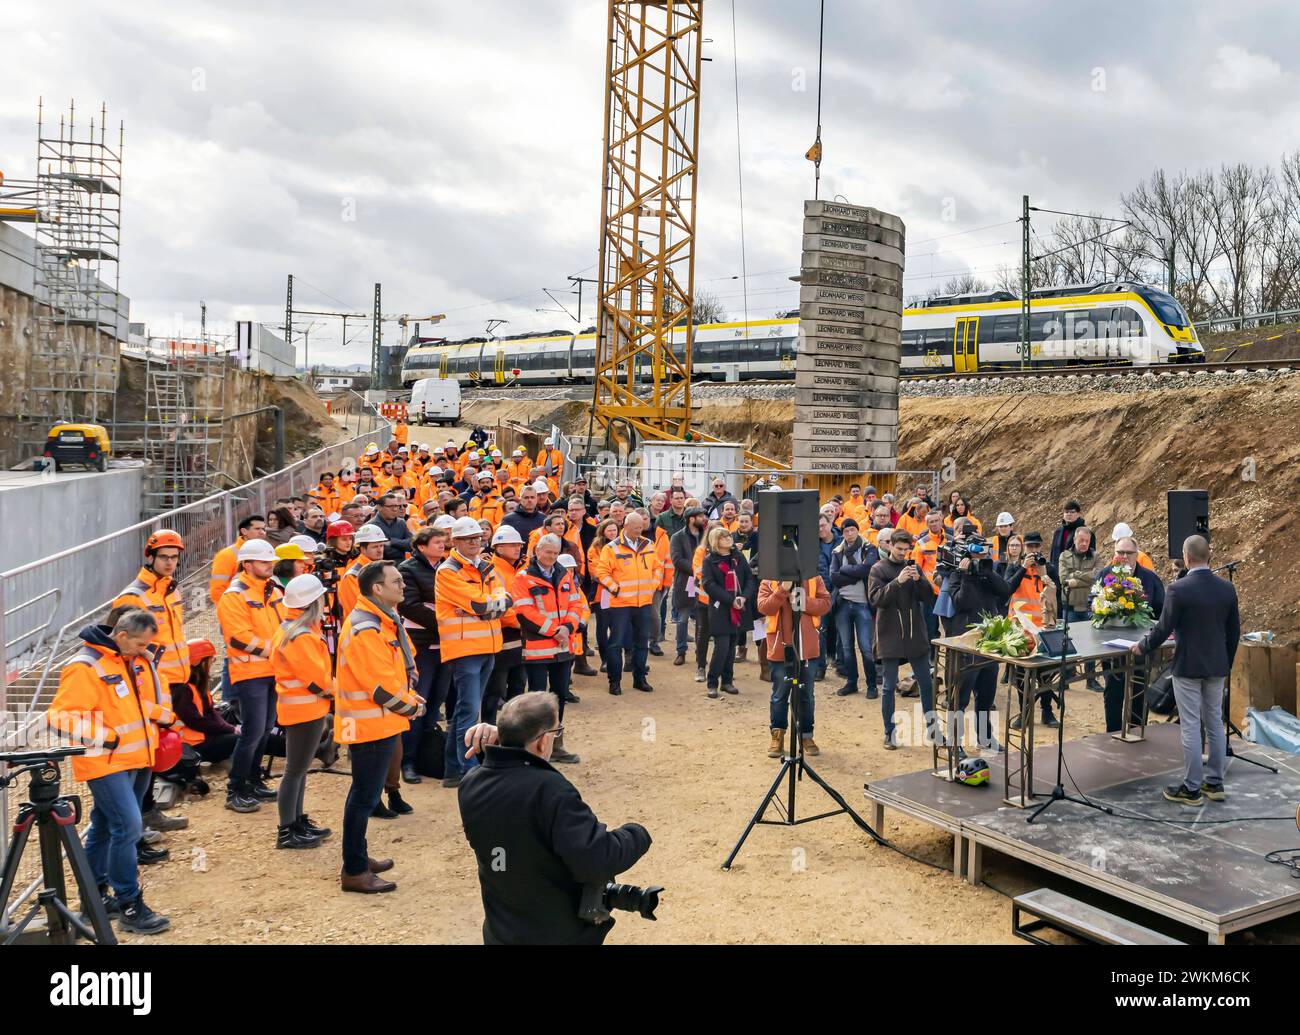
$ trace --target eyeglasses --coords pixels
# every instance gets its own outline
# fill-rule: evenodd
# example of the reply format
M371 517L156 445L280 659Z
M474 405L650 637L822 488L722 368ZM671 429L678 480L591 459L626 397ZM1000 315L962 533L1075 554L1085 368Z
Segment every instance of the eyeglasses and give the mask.
M555 735L556 736L560 736L564 731L564 726L560 724L557 728L545 731L546 733Z
M1138 551L1134 550L1117 550L1116 553L1119 556L1136 556Z

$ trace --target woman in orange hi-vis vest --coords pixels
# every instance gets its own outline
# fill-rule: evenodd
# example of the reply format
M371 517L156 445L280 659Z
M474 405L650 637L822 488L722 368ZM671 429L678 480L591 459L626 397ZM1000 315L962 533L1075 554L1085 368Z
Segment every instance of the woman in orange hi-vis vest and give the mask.
M275 633L272 643L272 661L276 682L277 723L285 732L285 768L278 790L279 823L276 847L280 849L316 848L332 831L312 824L304 808L307 769L320 744L329 712L333 688L332 661L320 626L327 600L323 583L312 574L302 574L290 580L283 593L288 618Z
M593 541L587 555L587 571L592 574L591 582L593 589L593 595L590 602L592 610L596 616L596 636L597 652L600 658L599 673L606 673L609 648L609 619L610 593L595 577L601 554L605 546L617 539L619 532L618 524L612 518L606 518L598 523Z

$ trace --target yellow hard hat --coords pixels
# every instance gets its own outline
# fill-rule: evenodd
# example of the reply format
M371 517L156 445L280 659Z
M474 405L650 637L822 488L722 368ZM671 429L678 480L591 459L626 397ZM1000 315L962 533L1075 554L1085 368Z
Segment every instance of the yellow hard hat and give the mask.
M306 556L300 546L291 542L277 546L274 551L277 557L281 560L304 560Z

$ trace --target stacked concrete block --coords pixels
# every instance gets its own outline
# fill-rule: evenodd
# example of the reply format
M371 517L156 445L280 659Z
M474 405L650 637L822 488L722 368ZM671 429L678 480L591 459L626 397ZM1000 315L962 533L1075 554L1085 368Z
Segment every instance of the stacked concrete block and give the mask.
M900 218L871 208L824 201L804 202L803 248L800 299L800 329L795 371L794 468L828 473L895 470L897 462L898 404L905 228Z

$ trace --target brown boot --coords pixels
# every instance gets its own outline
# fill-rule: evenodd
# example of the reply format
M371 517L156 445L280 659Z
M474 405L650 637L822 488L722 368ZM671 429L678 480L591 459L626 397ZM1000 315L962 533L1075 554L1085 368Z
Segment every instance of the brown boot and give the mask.
M390 859L377 860L373 858L368 858L368 870L372 873L381 873L390 870L394 867L394 860Z
M815 756L820 755L820 750L813 739L811 735L803 735L802 740L803 750L806 755Z
M735 660L738 662L746 662L748 649L747 645L737 646Z
M389 892L396 889L396 884L378 877L368 870L358 875L350 875L345 872L341 871L340 876L341 889L345 892L353 892L371 894Z
M759 657L760 668L759 673L760 679L764 681L770 681L771 677L770 664L765 651L760 650Z
M768 754L769 758L779 758L783 756L784 752L785 731L774 728L770 730L771 738Z

